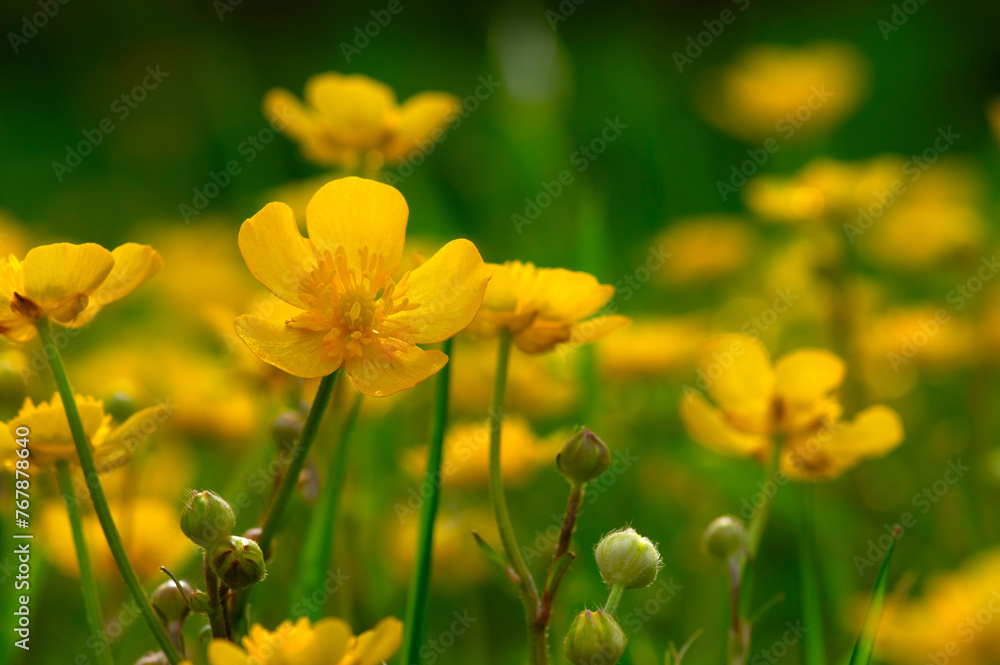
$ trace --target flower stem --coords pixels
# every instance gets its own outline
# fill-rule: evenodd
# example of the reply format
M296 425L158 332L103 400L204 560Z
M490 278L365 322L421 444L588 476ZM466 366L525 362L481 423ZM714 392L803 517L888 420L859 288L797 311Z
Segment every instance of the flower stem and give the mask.
M575 555L569 552L569 548L582 503L586 484L572 482L558 541L547 575L540 604L540 608L535 624L547 627L551 617L552 607L557 590Z
M79 571L85 612L91 635L104 635L104 626L100 608L100 599L89 556L81 514L73 488L69 467L65 461L61 461L56 464L59 489L65 501L70 522ZM105 649L100 655L100 661L106 665L114 665L109 649Z
M355 397L342 427L339 439L328 466L325 483L316 506L310 519L299 563L299 571L291 597L296 601L307 598L322 587L330 564L338 521L339 505L347 469L351 436L362 402L363 394L359 392ZM325 616L324 603L308 603L306 616L314 621Z
M499 336L499 345L490 414L490 453L489 464L490 496L503 549L509 564L517 578L517 583L525 608L529 640L532 646L530 664L539 665L548 664L547 632L535 630L535 620L539 612L539 598L537 588L518 545L510 518L503 486L501 467L501 437L504 401L511 343L511 331L501 328Z
M619 583L614 583L610 591L609 595L603 610L606 613L613 616L616 612L624 592L624 586Z
M126 553L100 482L98 472L82 422L71 386L47 319L41 319L37 326L64 408L94 509L116 564L125 583L135 600L150 629L171 665L178 665L181 659L162 624L158 618Z
M220 597L220 582L208 562L208 554L206 551L204 565L204 573L209 600L210 608L208 616L213 637L217 639L229 639L227 627Z
M292 458L287 467L262 529L258 543L266 560L270 557L272 544L296 485L318 431L320 423L328 405L339 370L324 377L321 381L305 422L302 432L293 452Z
M426 608L431 572L434 527L440 498L442 454L448 415L448 406L451 360L439 372L435 388L434 414L424 482L429 494L422 504L417 542L415 563L404 623L406 652L405 664L414 665L420 662L420 650L426 616ZM442 351L451 358L452 354L452 340L448 339L442 346Z
M819 592L813 525L813 486L803 482L799 488L800 492L799 509L800 522L798 532L800 560L800 588L803 616L803 622L807 629L804 639L804 662L808 665L826 665Z

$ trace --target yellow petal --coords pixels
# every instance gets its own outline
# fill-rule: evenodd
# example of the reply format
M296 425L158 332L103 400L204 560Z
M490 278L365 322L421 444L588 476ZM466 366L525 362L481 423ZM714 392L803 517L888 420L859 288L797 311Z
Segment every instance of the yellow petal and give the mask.
M529 325L513 335L513 341L520 350L528 354L540 354L551 350L559 344L567 342L571 339L573 332L572 326L566 323L546 321L534 319Z
M618 315L611 315L607 316L598 316L572 325L572 332L569 343L573 345L581 345L590 343L598 340L613 332L627 327L632 321L629 317Z
M89 297L86 308L73 319L62 323L68 327L79 327L90 321L101 308L128 295L162 268L163 260L159 253L150 246L133 243L125 243L111 252L114 259L114 268L108 276Z
M739 335L720 335L709 339L698 353L699 380L707 385L707 392L735 425L742 431L761 434L769 431L774 385L775 380L767 350L757 339Z
M440 370L447 363L448 358L444 353L435 350L429 351L391 339L365 345L363 355L347 358L345 369L358 390L368 396L383 397L411 388Z
M120 466L129 460L136 448L152 434L169 416L169 410L164 404L139 410L111 432L100 442L95 441L94 456L99 471L104 472Z
M745 433L736 429L726 421L721 411L711 406L699 392L685 392L681 402L680 413L682 421L691 438L708 448L723 454L743 457L753 455L762 455L768 448L768 439L761 435Z
M831 352L820 349L800 349L786 355L779 359L775 365L775 393L783 401L784 411L782 416L792 430L808 425L826 414L829 409L827 397L844 382L845 366L842 360Z
M413 326L417 331L411 340L416 343L436 343L452 337L467 326L475 316L481 304L490 277L490 273L474 244L466 239L457 239L448 243L423 264L410 273L404 297L419 307L390 315L389 320Z
M343 620L336 618L325 618L318 621L313 627L313 641L297 655L296 662L311 663L336 664L347 653L352 635L351 627Z
M268 204L252 217L244 221L240 229L238 243L247 267L257 280L278 297L288 303L305 309L306 305L302 300L303 282L318 265L311 242L301 236L291 207L282 202L273 202Z
M791 477L817 480L833 478L857 464L862 458L883 456L900 444L904 436L901 419L895 411L883 405L876 405L858 413L853 421L839 422L822 427L808 435L801 435L790 439L782 456L782 467Z
M391 162L406 159L416 151L421 149L421 142L428 142L432 145L443 138L444 125L459 108L459 100L452 95L439 92L423 92L407 99L400 108L398 124L388 144L382 151L387 161ZM439 130L439 135L434 135L435 130Z
M614 287L609 285L601 285L595 277L587 273L571 271L558 269L539 269L532 302L539 308L539 318L545 320L572 323L591 315L604 305L614 294Z
M215 639L210 644L208 648L208 658L210 665L248 665L249 661L248 654L231 642L221 639Z
M381 141L386 130L390 112L394 110L396 105L395 95L391 88L364 75L347 75L331 72L315 75L308 80L305 87L305 98L310 105L322 114L335 138L348 145L360 147L373 147Z
M292 375L304 378L316 378L328 375L341 366L343 361L342 350L335 349L332 345L324 343L325 333L287 326L282 322L274 322L252 315L244 315L237 318L234 325L237 334L258 358Z
M399 620L393 617L389 617L379 622L374 628L358 636L352 655L357 665L378 665L390 659L398 650L401 644L403 624Z
M287 90L280 88L275 88L267 91L262 104L264 114L272 124L290 138L301 141L312 138L316 130L313 112L307 109L300 100Z
M864 457L880 456L889 453L903 441L904 433L901 418L894 410L883 405L875 405L864 410L857 414L853 421L842 424L836 431L828 446L834 453L844 452Z
M58 243L37 247L29 251L24 261L24 280L25 296L43 307L57 306L82 294L90 295L108 276L114 268L114 259L111 252L97 244L90 243L78 245L67 243Z
M362 266L360 252L366 249L370 258L373 254L382 258L381 275L391 275L398 268L402 254L408 215L408 207L402 195L394 187L371 180L351 177L335 180L323 186L312 198L307 207L307 227L311 241L319 249L333 253L341 245L346 251L348 266L358 271L367 271L368 266Z

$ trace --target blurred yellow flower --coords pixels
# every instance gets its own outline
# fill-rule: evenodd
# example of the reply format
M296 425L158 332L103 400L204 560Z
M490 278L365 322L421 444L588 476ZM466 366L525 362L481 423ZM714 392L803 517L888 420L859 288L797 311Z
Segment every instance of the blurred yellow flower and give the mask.
M672 284L685 284L718 280L745 266L753 252L755 238L753 232L743 219L734 215L705 215L680 219L658 235L655 242L669 251L669 260L665 262L662 274L665 282Z
M432 141L440 141L445 125L459 108L459 100L450 94L439 92L422 92L398 105L395 93L386 85L361 74L346 75L334 72L313 75L305 84L305 105L288 91L280 88L269 91L263 101L264 112L274 125L299 144L304 157L321 166L341 165L354 169L363 157L366 168L373 170L381 168L384 163L397 163Z
M706 447L727 454L765 459L772 454L772 435L781 433L784 437L781 467L790 477L813 480L835 477L864 458L886 455L902 441L903 431L899 415L883 405L872 406L857 414L854 421L841 421L842 409L836 394L845 374L844 362L832 353L818 349L801 349L782 356L772 368L768 352L757 339L739 335L719 335L708 340L699 352L697 389L686 388L681 403L681 419L691 437ZM703 397L701 389L709 394L718 406L713 406Z
M437 372L448 360L443 352L422 350L415 344L434 343L450 338L469 324L479 307L490 275L475 246L464 238L448 243L425 263L396 281L391 277L401 262L408 212L406 202L397 190L384 184L352 177L333 181L315 193L306 212L310 239L301 236L289 206L273 202L243 224L238 242L250 272L278 297L304 311L280 323L253 315L242 315L235 321L236 332L259 358L293 375L308 378L325 376L343 366L358 390L370 396L386 396L409 388Z
M469 501L464 501L460 511L443 506L434 524L433 550L431 561L434 584L456 589L466 589L468 583L487 579L495 570L489 560L482 555L472 535L473 530L488 542L494 542L498 539L494 518L488 507L469 507ZM386 528L390 536L392 559L395 564L390 568L402 580L409 581L414 561L419 525L419 502L411 498L406 504L398 503L396 517Z
M93 243L82 244L59 243L36 247L28 251L23 262L11 255L0 262L0 334L15 342L26 342L36 335L35 323L46 317L66 327L77 328L89 322L102 307L127 295L162 268L162 260L157 252L148 246L129 243L110 251Z
M52 468L61 460L71 464L77 460L77 453L60 395L56 393L50 402L41 402L36 406L29 397L15 417L0 426L0 458L8 469L12 469L17 458L16 453L19 447L15 440L22 437L16 433L19 428L27 428L29 432L32 467L41 469ZM112 427L112 417L104 412L103 402L90 397L77 395L76 400L82 423L98 469L102 471L109 471L128 461L137 445L147 438L168 416L168 407L161 405L140 410L116 427Z
M703 116L713 125L738 138L748 141L791 139L794 134L816 134L832 128L857 107L868 88L868 66L862 54L850 44L834 42L817 42L803 47L768 44L755 45L740 54L731 65L705 75L699 103Z
M450 424L444 443L441 476L442 483L448 488L477 488L487 486L489 477L489 439L493 420L484 422ZM568 432L558 432L541 439L535 434L526 420L517 416L504 418L502 429L501 468L505 482L509 485L519 485L528 482L535 471L546 466L554 468L556 456L568 436ZM409 451L403 464L414 479L422 478L427 458L426 449Z
M402 622L391 617L382 620L372 629L356 636L346 622L337 618L320 619L314 626L307 618L301 617L294 623L285 620L272 632L255 623L248 636L242 639L242 649L231 642L217 639L208 646L208 657L211 665L380 665L391 658L398 650L402 639Z
M599 342L596 346L598 365L603 376L614 379L627 379L643 377L655 378L690 366L708 331L708 322L702 316L673 317L651 317L634 320L629 327L617 334Z
M614 294L614 286L601 284L590 274L555 268L537 268L531 263L510 261L500 265L489 264L492 276L480 309L469 328L470 332L486 336L496 336L502 328L510 331L515 345L527 354L545 353L564 342L575 346L592 342L628 324L629 318L618 315L602 315L586 319L605 307Z

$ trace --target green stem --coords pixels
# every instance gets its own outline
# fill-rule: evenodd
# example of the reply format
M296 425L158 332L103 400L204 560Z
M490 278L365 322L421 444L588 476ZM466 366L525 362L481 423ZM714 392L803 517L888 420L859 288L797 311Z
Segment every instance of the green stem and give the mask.
M518 545L510 518L503 486L501 467L501 437L504 399L511 346L511 332L502 328L499 335L499 345L490 414L490 449L489 468L490 496L502 545L509 565L517 577L517 582L525 608L529 640L532 645L530 662L534 665L548 664L547 632L535 630L535 620L539 612L539 598L537 588Z
M206 552L204 566L204 573L209 600L210 608L208 616L213 637L217 639L228 639L228 632L220 596L220 582L208 562L208 555Z
M619 583L615 583L610 590L608 598L604 607L604 612L613 616L616 612L622 598L624 591L624 586Z
M57 464L57 475L59 488L65 501L70 522L79 571L86 617L91 635L104 635L104 626L100 608L100 599L91 564L81 515L74 491L68 463L60 460ZM103 664L113 665L110 649L106 649L98 656Z
M138 577L129 560L99 479L98 472L82 422L71 386L47 319L42 319L37 324L43 347L48 357L51 370L61 398L93 506L116 564L125 583L135 600L152 633L171 665L178 665L181 659L162 624L153 609Z
M273 540L281 524L282 518L296 486L310 449L318 432L320 423L328 405L339 369L322 379L290 461L262 528L261 534L258 542L266 560L270 557Z
M299 564L299 572L291 597L296 600L305 599L323 586L332 555L334 540L338 522L339 506L346 475L350 445L350 439L362 402L363 394L358 391L343 425L338 442L331 456L326 475L326 481L309 523ZM314 621L325 616L324 603L306 603L308 617Z
M800 491L799 510L800 523L798 533L800 560L800 589L804 624L807 629L804 639L804 662L808 665L826 665L821 609L820 604L813 527L813 486L803 482L799 487Z
M426 609L431 572L434 527L440 498L442 454L448 415L448 407L451 361L440 370L435 387L434 417L423 484L429 489L429 494L422 504L416 550L415 563L404 623L406 652L405 665L417 665L420 661L420 649L426 621ZM448 339L442 346L442 351L451 358L452 354L452 340Z

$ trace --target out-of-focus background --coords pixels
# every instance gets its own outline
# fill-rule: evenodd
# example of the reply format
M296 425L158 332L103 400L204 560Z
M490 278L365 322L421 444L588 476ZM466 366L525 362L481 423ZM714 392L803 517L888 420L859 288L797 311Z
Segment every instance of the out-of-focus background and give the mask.
M996 275L1000 112L1000 7L992 3L881 2L535 3L258 3L229 0L147 3L5 2L0 11L5 40L0 101L0 248L18 256L43 241L150 242L165 256L164 271L72 341L65 352L77 388L128 409L168 399L181 406L134 463L107 480L140 572L150 589L163 580L159 564L196 580L199 562L175 525L184 487L210 488L247 499L239 526L253 526L268 496L271 421L304 387L258 363L232 334L231 318L268 302L241 262L236 241L239 224L271 199L301 205L330 172L305 161L292 141L270 129L260 103L273 86L301 95L305 80L319 72L363 73L392 87L401 101L422 90L448 91L462 100L462 114L418 164L384 172L410 203L409 243L430 252L452 237L470 237L488 262L518 259L587 271L618 288L615 303L633 327L594 346L540 359L514 357L510 404L519 421L507 470L511 512L530 565L543 571L567 491L551 460L572 425L588 424L609 444L618 462L588 496L574 543L579 556L562 589L552 625L556 645L577 610L604 602L604 590L589 550L605 531L629 524L661 545L664 585L627 594L621 609L631 644L622 663L662 663L667 645L706 629L685 659L696 665L724 658L728 600L724 571L700 549L703 527L723 512L742 516L762 490L758 463L720 456L691 441L677 415L683 385L695 382L695 349L713 331L759 336L775 357L800 345L830 348L848 361L843 399L848 416L867 404L887 403L902 415L907 438L897 450L816 487L816 519L827 652L838 661L849 653L880 558L879 538L908 512L915 519L898 544L879 662L922 663L954 641L961 648L952 662L987 663L1000 659L1000 628L987 604L1000 579L1000 455L996 449L1000 342L1000 282ZM382 616L403 613L417 519L430 385L403 397L367 403L359 424L328 597L313 600L361 630ZM494 358L489 344L460 339L454 357L454 422L467 424L462 470L445 482L425 663L523 663L521 607L506 579L481 557L468 532L491 533L484 473L474 463L487 450L483 430ZM33 650L13 650L6 608L0 662L86 664L103 640L86 634L64 511L51 478L36 478L33 502L36 537ZM781 486L759 556L753 606L784 595L756 624L752 656L781 643L782 662L799 661L801 644L787 641L787 623L799 621L796 486ZM153 645L104 554L102 588L116 662L130 663ZM278 544L291 554L272 571L255 613L268 627L300 611L284 600L298 542L291 534ZM31 368L32 347L2 361L28 378L27 394L45 400L54 389ZM3 480L4 531L10 527L12 485ZM23 394L11 387L2 417L14 414ZM294 508L299 524L307 518L309 486ZM317 446L315 469L324 470L330 447ZM12 592L9 573L0 573L7 608Z

